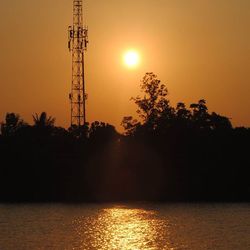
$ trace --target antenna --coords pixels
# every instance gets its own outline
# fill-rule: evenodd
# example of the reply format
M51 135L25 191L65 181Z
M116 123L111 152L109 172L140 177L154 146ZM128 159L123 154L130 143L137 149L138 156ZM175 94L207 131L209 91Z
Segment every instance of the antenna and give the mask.
M70 92L69 97L71 104L71 126L76 125L79 127L86 124L86 103L87 95L85 91L85 84L84 61L84 56L87 49L88 41L88 28L83 25L83 5L82 0L73 0L73 26L69 26L68 31L68 46L69 50L72 54L72 73L71 94Z

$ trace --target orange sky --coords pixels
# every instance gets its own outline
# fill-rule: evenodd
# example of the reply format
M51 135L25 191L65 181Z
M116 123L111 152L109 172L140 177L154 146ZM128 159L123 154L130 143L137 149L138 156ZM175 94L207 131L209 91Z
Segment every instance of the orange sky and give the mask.
M89 98L87 102L87 121L101 120L119 126L123 116L135 113L135 107L129 98L138 94L140 81L145 72L152 71L168 86L172 105L179 101L183 101L188 104L202 98L207 100L210 111L215 111L232 118L233 125L250 126L250 0L244 0L92 0L86 0L85 5L85 14L86 22L89 27L89 44L86 61L86 70L87 90ZM50 115L55 116L57 125L68 127L70 122L70 106L68 98L71 85L71 56L67 48L67 27L72 24L72 0L14 0L0 2L0 8L0 122L4 119L6 112L15 112L20 114L26 121L31 122L33 113L45 111ZM123 53L130 48L137 49L141 55L141 64L137 69L131 70L124 66L122 59Z

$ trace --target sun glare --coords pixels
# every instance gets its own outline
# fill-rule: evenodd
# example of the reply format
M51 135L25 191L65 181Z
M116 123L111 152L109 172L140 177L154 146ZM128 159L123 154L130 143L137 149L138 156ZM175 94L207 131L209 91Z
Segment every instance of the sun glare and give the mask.
M138 52L134 51L130 50L132 51L127 51L124 55L124 62L126 65L127 66L130 68L132 68L136 67L139 63L139 56Z

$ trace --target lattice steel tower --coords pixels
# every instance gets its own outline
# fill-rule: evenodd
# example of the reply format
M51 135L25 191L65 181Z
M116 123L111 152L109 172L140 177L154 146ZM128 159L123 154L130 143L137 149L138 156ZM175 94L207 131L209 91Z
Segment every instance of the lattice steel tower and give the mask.
M85 105L87 97L85 90L84 60L84 54L87 49L88 39L88 31L87 27L83 26L83 0L73 0L73 26L69 26L68 31L68 38L69 36L68 47L72 55L72 73L71 94L70 92L69 97L71 104L71 125L83 126L86 122L86 107Z

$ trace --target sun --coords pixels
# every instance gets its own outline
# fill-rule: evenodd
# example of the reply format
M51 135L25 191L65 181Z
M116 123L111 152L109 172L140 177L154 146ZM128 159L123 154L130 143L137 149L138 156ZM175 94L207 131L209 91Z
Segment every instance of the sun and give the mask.
M125 65L129 67L130 68L134 68L138 65L140 60L138 52L134 50L129 50L131 51L127 51L124 55L124 61Z

